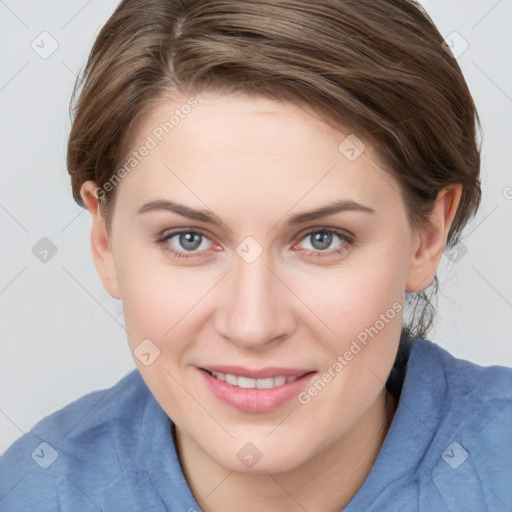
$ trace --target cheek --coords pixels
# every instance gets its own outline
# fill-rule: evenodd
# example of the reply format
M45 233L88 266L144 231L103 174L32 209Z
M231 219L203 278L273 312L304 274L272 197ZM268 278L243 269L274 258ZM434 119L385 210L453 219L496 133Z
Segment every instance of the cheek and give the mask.
M330 397L335 401L344 397L342 402L352 410L360 408L359 400L373 399L385 382L393 364L402 328L403 308L406 274L406 248L397 243L388 242L373 246L373 251L363 252L337 271L333 269L327 279L315 279L309 278L300 284L297 293L322 322L313 318L307 323L321 325L314 335L326 353L325 368L337 376L331 390L338 398ZM357 393L349 392L357 388ZM325 394L324 399L328 398L329 394Z
M137 254L133 253L119 263L117 276L123 305L125 322L128 333L129 344L132 352L144 338L149 338L163 350L177 354L187 345L187 336L185 330L192 317L196 323L202 320L201 316L206 303L203 298L210 287L204 275L198 268L177 267L166 264L164 259L159 255L143 253ZM158 249L153 249L153 253L157 253Z
M399 249L394 253L390 250L386 251L387 247L381 249L375 248L371 254L354 256L346 265L340 265L338 269L320 270L317 275L295 280L292 287L296 293L319 319L323 320L332 333L336 333L337 339L346 339L371 326L384 314L395 323L402 320L396 314L403 302L407 271L403 254Z

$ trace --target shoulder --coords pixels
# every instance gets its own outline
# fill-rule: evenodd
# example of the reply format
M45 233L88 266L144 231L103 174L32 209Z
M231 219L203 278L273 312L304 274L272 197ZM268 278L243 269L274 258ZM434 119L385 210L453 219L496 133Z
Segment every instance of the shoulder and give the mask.
M431 441L424 458L424 464L430 467L431 485L426 487L424 496L428 495L428 488L435 495L441 498L449 510L459 510L467 506L474 510L501 510L504 502L512 506L512 489L509 484L512 468L512 368L497 365L485 367L456 357L428 340L419 339L413 342L410 361L412 374L423 389L416 391L416 396L423 396L426 403L431 404L428 413L432 417L425 419ZM415 396L409 393L409 401Z
M437 385L432 385L432 389L442 393L439 400L452 410L460 411L465 408L467 414L473 411L475 416L485 417L486 413L500 404L505 405L512 399L512 368L497 365L491 366L481 366L466 360L455 357L444 349L428 340L418 338L413 344L412 354L414 355L412 362L416 375L420 369L439 381Z
M83 510L90 510L93 502L75 484L74 480L93 481L101 478L105 485L110 485L118 477L120 464L116 445L124 439L128 439L141 428L142 412L151 395L138 371L134 370L110 388L89 393L41 420L26 434L13 443L0 459L0 511L35 510L59 510L59 503L63 492L75 494L73 502ZM101 453L101 458L90 456Z

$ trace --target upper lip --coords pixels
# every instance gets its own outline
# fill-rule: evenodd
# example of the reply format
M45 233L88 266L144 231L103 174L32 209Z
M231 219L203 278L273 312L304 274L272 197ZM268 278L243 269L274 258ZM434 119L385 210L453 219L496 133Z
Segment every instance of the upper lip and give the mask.
M306 369L279 367L269 367L257 369L239 366L225 365L212 365L210 366L204 366L200 368L211 372L222 373L256 379L261 379L279 376L292 377L300 377L315 370Z

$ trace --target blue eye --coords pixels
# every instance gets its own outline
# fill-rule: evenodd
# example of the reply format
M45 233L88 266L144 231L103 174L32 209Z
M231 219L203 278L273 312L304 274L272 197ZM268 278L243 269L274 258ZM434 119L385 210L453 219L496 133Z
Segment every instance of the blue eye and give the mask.
M206 235L200 231L184 230L173 231L157 241L159 243L163 245L171 253L178 258L186 258L193 257L193 253L192 255L185 254L188 252L192 253L199 252L198 249L202 246L203 239L207 239ZM175 238L177 238L177 243L181 246L182 250L177 250L172 247L170 241Z
M309 239L312 247L306 251L309 256L314 258L331 256L343 254L348 251L354 243L354 239L342 231L334 228L316 228L304 233L299 239L299 243ZM204 241L210 241L207 235L203 232L199 230L191 230L181 229L165 234L155 241L176 258L182 258L203 257L209 244ZM327 250L337 237L340 241L336 248Z
M309 239L312 249L308 249L308 254L313 257L325 257L342 254L348 251L354 243L353 239L343 232L339 230L331 228L318 228L308 231L301 239L301 241ZM341 241L336 248L330 250L326 250L331 246L336 237Z
M323 251L329 247L332 243L333 239L333 235L338 236L331 232L325 231L318 231L308 234L305 238L305 240L310 240L312 245L314 249L318 250Z

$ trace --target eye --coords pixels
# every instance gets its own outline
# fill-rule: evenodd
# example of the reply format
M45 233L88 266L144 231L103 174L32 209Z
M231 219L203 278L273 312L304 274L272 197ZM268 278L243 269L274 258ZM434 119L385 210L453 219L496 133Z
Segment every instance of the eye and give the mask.
M208 244L203 243L209 238L201 231L193 230L182 230L178 231L173 231L164 235L156 241L174 256L178 258L187 258L195 256L197 255L193 253L205 252L203 251L208 248ZM187 252L192 254L186 254Z
M354 239L343 231L335 228L315 228L303 233L299 239L301 241L309 241L311 248L305 248L309 257L327 257L346 253L354 243ZM174 256L173 257L180 258L203 257L203 253L207 251L210 240L208 236L203 232L199 230L182 229L165 233L155 241ZM327 250L337 238L340 242L333 249ZM300 242L292 247L294 248L301 243Z
M354 243L353 238L342 231L334 228L315 228L302 235L301 241L308 241L311 248L307 248L308 254L313 257L324 257L342 254L346 253ZM328 250L336 239L340 239L340 243L330 250Z

